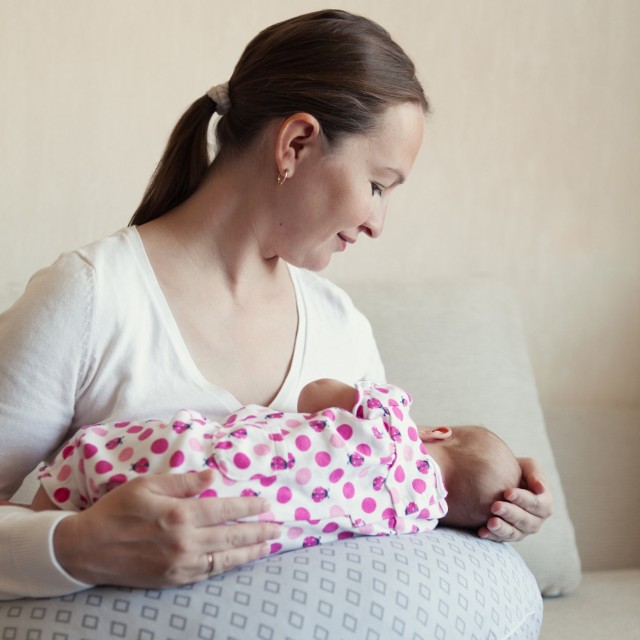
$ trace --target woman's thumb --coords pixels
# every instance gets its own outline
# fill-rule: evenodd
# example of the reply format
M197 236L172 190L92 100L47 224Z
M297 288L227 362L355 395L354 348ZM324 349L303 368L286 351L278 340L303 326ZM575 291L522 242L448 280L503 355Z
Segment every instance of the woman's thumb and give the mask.
M171 474L161 474L154 477L154 482L151 489L154 493L168 497L183 498L193 497L198 495L211 485L213 479L211 470L207 469L197 473Z

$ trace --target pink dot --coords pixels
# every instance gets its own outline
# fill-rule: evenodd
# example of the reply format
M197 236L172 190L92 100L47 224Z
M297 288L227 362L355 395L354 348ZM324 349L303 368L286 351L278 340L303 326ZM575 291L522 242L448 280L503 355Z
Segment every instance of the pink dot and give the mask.
M283 504L289 502L292 497L292 493L290 487L283 486L278 490L276 498L278 502Z
M59 503L63 503L67 501L70 497L70 489L63 487L56 489L53 495L54 500Z
M108 432L107 431L104 427L96 426L95 426L91 428L91 431L96 434L101 436L105 436Z
M134 425L127 429L127 433L133 433L133 434L141 432L143 429L143 427L139 425Z
M382 519L387 519L396 517L397 514L394 508L385 508L382 514Z
M351 426L347 424L342 424L337 428L337 432L341 435L344 440L348 440L352 437L353 433L353 430Z
M322 415L328 418L333 421L335 420L335 416L334 412L329 409L322 411Z
M418 493L423 493L426 489L426 484L423 480L419 479L414 479L412 482L412 486L414 490Z
M266 444L262 443L260 444L256 444L253 449L254 453L259 456L263 456L267 454L271 451L271 448Z
M345 441L340 434L336 433L333 433L330 437L330 441L331 445L335 448L340 448L344 447L346 443Z
M168 449L169 445L168 441L164 438L159 438L152 443L150 448L153 453L158 454L162 454Z
M404 450L404 460L406 461L410 461L413 459L414 455L414 448L409 445L405 445Z
M330 522L321 530L325 533L331 533L335 531L339 528L338 524L334 522Z
M249 467L251 463L250 459L243 453L240 452L235 454L233 459L234 463L237 467L241 469L245 469Z
M301 451L307 451L311 446L311 442L308 437L304 435L299 435L295 440L296 447Z
M407 433L409 439L414 442L418 440L419 438L417 430L415 427L412 426L408 428Z
M176 468L182 465L185 461L185 457L182 451L179 450L174 452L171 456L169 463L171 468Z
M346 539L354 537L354 533L350 531L344 531L339 533L337 537L338 539L339 540Z
M64 448L62 452L62 458L66 460L69 456L73 454L75 448L73 445L69 445Z
M118 422L114 423L114 426L117 428L122 428L127 426L131 423L129 421L125 421L123 422Z
M107 473L113 470L113 465L105 460L101 460L95 465L95 470L97 474L102 474Z
M362 508L365 513L372 513L376 508L376 501L372 498L370 497L366 497L362 502Z
M146 428L138 437L138 441L143 441L147 439L152 435L153 435L154 431L152 428Z
M295 480L298 484L303 485L307 484L310 480L312 476L311 469L304 467L300 469L296 472Z
M199 496L200 498L211 497L217 497L217 493L214 489L210 488L202 492Z
M118 456L118 460L122 462L126 462L128 461L133 457L134 453L134 449L131 447L125 447L125 448L121 450Z
M331 472L331 473L329 477L330 482L335 483L339 481L343 476L344 475L344 471L342 468L338 468Z
M420 519L430 519L430 513L429 509L425 508L420 511L418 517Z
M331 461L331 457L329 453L322 451L315 454L315 460L318 465L322 467L326 467Z
M57 480L63 482L71 475L72 471L72 470L71 466L67 465L63 465L60 470L57 476Z
M122 474L117 474L109 478L109 484L118 485L116 484L121 484L126 483L127 479L126 475Z
M402 466L397 466L394 473L394 477L397 482L403 482L405 478L405 474L404 470Z
M347 482L343 487L343 494L345 498L349 499L353 497L355 493L355 490L353 484L349 482Z
M299 507L295 510L294 519L297 520L310 520L311 516L309 512L306 508L300 507Z
M369 445L362 443L364 444L359 444L356 448L359 452L366 456L370 456L371 454L371 449Z
M299 420L293 419L287 419L285 422L286 426L293 428L300 426L302 424Z
M271 485L272 484L276 481L276 477L277 476L274 475L270 476L264 476L259 479L261 485L266 487Z
M190 449L197 452L202 452L204 449L202 443L199 439L195 437L191 437L188 442L189 446Z
M287 535L290 539L294 539L298 537L303 534L303 529L299 527L292 527L287 531Z
M330 516L334 518L338 518L346 515L344 509L339 505L335 504L330 507Z
M277 543L271 543L270 552L270 554L274 554L281 550L284 546L280 543L275 542Z
M89 459L96 454L98 450L96 446L92 444L85 444L83 447L83 455L85 459Z

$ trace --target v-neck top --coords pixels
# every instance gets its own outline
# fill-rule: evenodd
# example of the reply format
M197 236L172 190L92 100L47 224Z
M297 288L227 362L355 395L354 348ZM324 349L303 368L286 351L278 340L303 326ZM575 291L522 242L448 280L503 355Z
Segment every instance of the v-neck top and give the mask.
M119 419L142 419L166 415L182 408L193 409L215 421L240 407L240 403L228 390L207 381L193 361L153 271L136 227L128 227L81 249L67 253L32 277L22 297L0 318L0 499L9 499L26 475L42 460L51 459L58 447L83 425ZM364 377L384 381L384 371L369 322L354 306L347 293L315 273L289 266L298 312L298 328L289 372L270 406L282 411L295 411L299 390L310 380L329 376L351 384ZM53 528L64 514L52 512L35 513L17 508L0 508L0 598L8 594L57 595L83 587L64 572L54 558L51 544Z

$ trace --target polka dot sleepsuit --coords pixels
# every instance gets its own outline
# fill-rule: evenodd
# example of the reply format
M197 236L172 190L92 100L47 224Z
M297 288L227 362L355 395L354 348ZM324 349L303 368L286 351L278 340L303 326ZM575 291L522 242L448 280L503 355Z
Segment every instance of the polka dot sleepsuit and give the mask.
M181 409L171 421L115 422L83 427L63 448L52 463L41 468L39 477L49 496L62 509L83 510L115 486L139 476L152 473L193 472L209 467L214 470L213 484L199 496L264 496L271 502L271 511L253 519L282 523L282 536L270 544L273 553L360 535L385 535L432 530L447 511L446 492L437 463L427 452L410 417L410 396L398 387L364 380L357 382L358 399L352 412L332 407L315 414L284 413L253 405L244 406L221 423L209 421L198 413Z

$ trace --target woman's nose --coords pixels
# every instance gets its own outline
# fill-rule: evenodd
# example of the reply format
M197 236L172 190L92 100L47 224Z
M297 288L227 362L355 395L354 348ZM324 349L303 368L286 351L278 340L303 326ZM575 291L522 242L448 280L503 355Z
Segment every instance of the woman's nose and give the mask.
M359 228L370 237L375 239L381 235L383 231L386 214L386 205L375 208L372 212L369 217L363 225Z

